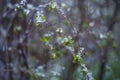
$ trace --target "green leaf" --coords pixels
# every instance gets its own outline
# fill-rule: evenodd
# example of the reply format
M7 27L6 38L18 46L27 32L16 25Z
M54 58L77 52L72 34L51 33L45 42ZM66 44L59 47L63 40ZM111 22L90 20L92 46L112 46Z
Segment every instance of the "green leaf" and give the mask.
M71 21L67 20L63 23L67 26L70 26L70 22Z
M54 53L53 52L50 56L51 59L55 59L56 58L56 54Z
M17 33L22 30L22 27L20 26L15 26L14 28L14 32Z
M86 28L88 28L89 24L88 22L84 21L83 23L83 27Z
M52 0L49 2L49 6L48 9L49 11L54 10L56 9L57 5L57 3Z
M70 43L68 42L64 42L63 45L64 46L68 45Z
M50 36L48 36L46 37L39 38L41 39L39 40L45 43L50 41Z
M27 15L27 13L26 12L22 12L18 15L21 17L26 17Z
M40 26L40 22L36 22L35 26L38 27Z
M23 7L21 5L17 4L16 3L15 10L16 11L17 11L21 9Z
M81 60L80 59L79 55L75 55L73 58L73 62L72 60L73 63L77 63Z
M97 45L101 48L103 48L106 44L107 43L106 40L100 40L99 44Z
M46 20L46 16L42 15L44 16L41 16L41 18L43 21Z
M73 57L73 61L71 62L76 63L84 63L84 59L83 61L82 57L78 56L80 55L76 55Z

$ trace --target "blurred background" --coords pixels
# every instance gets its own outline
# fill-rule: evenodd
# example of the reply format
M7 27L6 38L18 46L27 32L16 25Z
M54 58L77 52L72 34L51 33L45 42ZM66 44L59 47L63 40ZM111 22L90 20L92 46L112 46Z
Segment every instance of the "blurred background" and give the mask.
M120 0L0 0L0 80L120 80L120 69L119 71L120 63L120 23Z

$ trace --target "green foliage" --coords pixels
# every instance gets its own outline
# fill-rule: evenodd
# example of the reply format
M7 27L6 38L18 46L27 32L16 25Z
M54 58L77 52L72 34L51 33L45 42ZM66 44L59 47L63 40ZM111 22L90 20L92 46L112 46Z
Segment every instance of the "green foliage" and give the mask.
M81 61L81 57L79 55L75 55L73 58L73 61L71 62L76 63L80 63Z
M101 49L102 48L106 45L106 40L100 40L98 45Z
M41 18L44 22L46 20L46 16L42 15Z
M71 36L65 36L64 38L62 37L58 37L57 40L58 43L64 46L73 46L74 45L74 41Z
M47 36L40 38L40 42L41 41L45 43L49 42L51 38L50 36Z
M35 25L36 27L40 27L40 23L38 22L36 22Z
M48 11L49 9L49 11L54 10L56 9L57 5L57 3L55 1L51 0L49 3Z
M111 53L108 58L109 60L109 61L106 65L106 70L104 78L104 80L115 80L113 79L119 80L120 78L120 72L119 68L120 64L119 57L116 57L118 56L114 53Z
M50 80L61 80L59 78L54 76L53 78L52 76Z
M83 29L84 27L85 29L89 27L89 23L86 21L84 21L82 25L83 25Z
M96 79L97 79L99 72L99 68L100 64L97 60L94 64L95 65L92 65L91 69L93 73L93 77Z
M16 11L17 11L21 9L23 7L21 5L17 4L16 3L15 10Z
M85 0L82 2L78 1L80 0L75 1L71 0L67 1L63 0L62 1L58 0L51 0L43 2L39 1L37 2L41 2L36 4L37 0L33 5L34 0L27 2L27 0L16 1L14 0L13 1L9 3L15 3L13 4L7 4L4 6L0 5L0 9L1 19L3 19L1 23L0 34L1 35L0 40L0 46L4 48L5 47L5 53L3 49L3 51L5 54L9 52L12 53L20 53L18 54L14 54L9 57L10 63L11 64L7 66L14 70L15 67L15 69L19 68L19 70L15 72L19 73L20 75L19 71L25 69L23 70L27 70L29 66L31 69L27 71L29 74L29 80L62 80L61 77L65 76L60 74L64 73L64 71L61 71L66 68L70 68L68 70L72 69L73 74L75 76L74 80L94 80L92 76L92 73L88 70L87 66L92 68L93 74L96 80L99 72L100 63L96 61L93 61L94 59L102 61L100 58L101 58L99 50L103 50L103 54L105 49L106 51L105 52L109 52L109 54L113 53L115 55L110 55L106 64L105 71L104 80L119 80L120 78L120 72L119 68L120 64L119 59L119 52L118 48L119 44L116 43L115 40L118 41L119 43L119 38L117 39L113 33L106 30L109 30L105 20L103 19L108 19L112 18L113 19L111 15L103 16L105 14L105 15L109 13L110 12L105 12L104 14L104 8L106 8L105 10L110 6L114 7L115 4L111 5L113 1L109 2L108 1L107 8L103 3L106 1L102 0ZM16 66L13 65L19 62L20 63L20 67ZM88 55L91 55L93 59L88 60ZM90 63L86 66L85 64L84 59L85 57L86 63ZM97 6L99 5L103 5L105 6L101 8L97 8L101 6ZM85 56L84 57L84 52L89 54ZM96 59L96 54L100 57ZM65 74L70 74L66 70ZM18 55L19 59L14 58ZM67 64L74 64L72 66L72 67ZM56 71L54 70L56 65L57 65ZM64 69L61 66L61 65L65 67ZM109 44L111 45L109 46L105 46ZM26 78L24 78L19 79L22 80ZM15 2L20 2L19 4ZM47 34L50 32L52 34ZM76 8L76 4L77 2L77 6ZM74 67L77 69L73 69ZM25 77L27 76L23 74ZM90 5L86 4L89 3ZM111 12L114 13L112 10ZM117 23L117 20L116 22L113 23ZM13 9L14 7L15 11ZM93 4L96 3L98 4ZM80 47L83 46L82 48ZM85 47L85 52L84 50ZM72 59L72 63L71 62Z
M14 29L14 31L16 34L22 30L22 27L20 26L15 26Z
M74 77L75 75L75 80L85 80L84 77L83 71L81 67L80 65L79 68L78 66L73 74Z
M22 12L18 15L21 17L26 17L27 15L27 13L26 12Z
M43 14L38 13L35 18L36 21L35 24L38 28L41 24L42 22L43 24L46 20L46 16L42 15Z
M99 33L98 37L99 37L98 45L101 49L102 48L107 44L108 41L113 47L113 48L117 47L117 46L114 41L113 38L113 34L110 32L105 33L103 34L104 33Z
M51 59L55 59L56 58L56 54L54 53L53 52L50 56Z
M65 20L64 24L68 26L70 26L70 21L69 20Z

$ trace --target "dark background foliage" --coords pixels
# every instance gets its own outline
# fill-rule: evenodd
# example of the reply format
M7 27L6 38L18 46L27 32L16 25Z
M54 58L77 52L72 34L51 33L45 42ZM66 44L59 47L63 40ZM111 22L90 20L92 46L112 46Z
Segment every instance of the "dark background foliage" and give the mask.
M119 61L120 57L120 31L119 33L120 27L120 0L0 0L0 80L120 80L120 69L119 71L120 63Z

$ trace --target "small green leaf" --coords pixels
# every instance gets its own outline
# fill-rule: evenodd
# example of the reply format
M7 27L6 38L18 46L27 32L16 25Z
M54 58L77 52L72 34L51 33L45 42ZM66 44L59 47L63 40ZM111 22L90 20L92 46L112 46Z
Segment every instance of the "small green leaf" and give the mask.
M89 24L88 22L84 21L83 23L83 27L86 28L88 28Z
M83 61L82 57L78 56L80 55L76 55L73 57L73 61L71 62L76 63L84 63L84 59Z
M67 20L63 23L67 26L70 26L70 22L71 21Z
M63 45L64 46L68 45L70 43L68 42L64 42Z
M73 58L73 62L72 60L73 63L77 63L81 60L80 59L79 55L75 55Z
M112 46L115 50L118 46L117 43L113 42Z
M54 53L53 52L50 56L51 59L55 59L56 58L56 54Z
M41 18L43 21L46 20L46 16L42 15L44 16L41 16Z
M40 26L40 22L36 22L35 26L38 27Z
M52 0L49 2L49 6L48 9L49 11L54 10L56 9L57 5L57 3Z
M106 40L100 40L100 41L98 45L101 49L102 48L106 45Z
M27 15L27 13L26 12L22 12L18 15L21 17L26 17Z
M15 6L15 11L17 11L21 9L23 7L21 5L17 4Z
M20 26L15 26L14 28L14 32L17 33L22 30L22 27Z
M44 37L40 38L40 42L41 41L45 43L49 41L50 40L50 36L46 36L48 37Z

